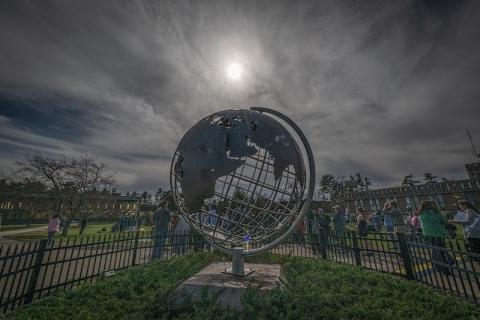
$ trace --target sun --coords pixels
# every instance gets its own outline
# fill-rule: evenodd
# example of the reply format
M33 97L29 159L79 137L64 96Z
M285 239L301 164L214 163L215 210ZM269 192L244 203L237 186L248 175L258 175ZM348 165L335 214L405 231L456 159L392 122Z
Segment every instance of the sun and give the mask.
M230 80L234 80L235 81L239 80L242 76L242 74L243 70L241 65L235 62L229 64L226 71L227 71L227 75Z

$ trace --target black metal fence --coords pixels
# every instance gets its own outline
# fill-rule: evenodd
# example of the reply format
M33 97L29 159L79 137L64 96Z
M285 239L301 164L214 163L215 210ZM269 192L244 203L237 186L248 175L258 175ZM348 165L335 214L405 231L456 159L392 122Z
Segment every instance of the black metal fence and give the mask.
M199 234L167 234L155 236L147 232L134 232L55 240L50 243L45 240L10 244L0 248L0 313L4 313L60 289L71 288L79 284L92 282L100 276L107 276L114 271L155 259L168 259L172 257L211 249ZM440 241L409 234L373 233L361 238L354 233L322 234L294 234L286 241L270 251L277 254L318 258L350 264L389 273L421 282L436 288L452 292L476 303L480 302L480 256L465 252L465 245L462 240L449 239Z

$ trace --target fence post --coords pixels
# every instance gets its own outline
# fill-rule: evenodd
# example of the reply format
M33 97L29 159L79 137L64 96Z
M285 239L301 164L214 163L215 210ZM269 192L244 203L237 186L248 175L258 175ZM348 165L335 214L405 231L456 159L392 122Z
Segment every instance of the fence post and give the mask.
M399 242L400 254L401 258L402 258L406 273L406 278L409 280L413 280L415 279L412 261L405 235L404 233L396 233L397 238Z
M132 256L131 265L134 266L136 265L136 261L138 246L140 232L138 229L135 234L134 248L132 249L134 250Z
M327 245L328 237L326 232L327 231L322 228L320 230L320 241L319 246L321 257L326 260L327 260L328 256L327 255Z
M353 249L355 261L355 263L357 266L361 266L361 262L360 249L358 244L358 240L355 232L351 232L351 237Z
M36 253L32 274L30 278L27 292L25 297L24 304L30 304L33 300L34 294L38 280L41 268L46 247L48 243L48 238L40 240L38 249Z

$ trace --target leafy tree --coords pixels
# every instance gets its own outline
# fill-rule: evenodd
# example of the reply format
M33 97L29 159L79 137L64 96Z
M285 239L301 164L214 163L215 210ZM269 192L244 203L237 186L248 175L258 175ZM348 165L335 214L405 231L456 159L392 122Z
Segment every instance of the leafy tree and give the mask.
M410 187L415 185L419 183L419 181L415 179L416 178L412 175L414 174L410 174L404 177L402 182L402 186L406 187Z
M363 185L364 191L368 191L370 186L372 185L372 183L369 177L365 176L363 179Z
M327 175L323 175L320 182L320 190L326 193L331 193L334 188L335 184L337 183L335 178L334 176L330 174L325 174Z
M155 193L155 202L159 203L157 202L159 202L162 195L162 188L159 187L157 191Z
M343 176L335 178L333 175L329 174L323 175L321 179L319 184L320 190L330 196L331 200L335 200L336 196L345 192L350 192L367 191L372 184L370 180L367 176L364 176L360 173L355 173L350 175L346 181Z
M425 172L424 177L424 179L427 184L436 183L437 183L438 176L434 176L433 174L429 172Z

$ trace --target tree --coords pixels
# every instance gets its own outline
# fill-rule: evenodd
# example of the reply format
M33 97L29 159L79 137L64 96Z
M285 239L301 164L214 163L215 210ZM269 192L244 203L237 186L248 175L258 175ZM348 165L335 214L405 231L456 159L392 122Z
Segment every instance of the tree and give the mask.
M22 205L17 209L20 211L21 217L27 219L27 226L30 226L32 218L37 214L45 209L44 203L40 201L37 195L44 193L46 187L41 183L18 175L12 174L8 176L4 175L0 180L0 195L3 196L9 194L14 194L14 195Z
M355 173L350 175L346 181L343 176L335 178L333 175L329 174L323 175L321 179L319 184L320 190L324 193L328 194L331 200L335 201L335 198L339 195L346 192L351 192L368 191L372 183L368 177L364 176L360 173Z
M414 174L409 174L403 178L402 185L404 187L410 187L415 185L419 183L419 181L414 179L416 178L412 175Z
M60 215L63 204L62 190L63 192L66 182L66 171L68 164L66 158L56 159L37 153L32 155L27 156L26 160L15 162L21 169L16 173L24 173L31 176L29 177L34 180L44 184L50 195L52 210Z
M424 177L424 179L427 184L436 183L437 183L438 176L434 176L433 174L429 172L425 172Z
M19 171L28 174L32 180L36 181L45 185L47 193L50 195L52 210L62 216L63 220L63 229L62 234L67 236L72 219L80 214L86 216L92 212L86 205L88 199L97 198L102 190L109 189L113 182L113 174L108 171L103 163L98 163L92 158L86 155L71 159L61 158L55 158L42 154L38 153L29 156L23 161L16 161L19 167Z
M329 193L333 190L336 183L336 180L334 176L330 174L326 174L321 177L320 185L320 189L322 192Z
M45 209L44 205L46 205L37 199L39 198L34 198L35 194L41 194L45 192L46 188L41 182L33 181L28 178L23 178L17 182L17 192L25 196L26 200L24 206L24 210L27 216L27 226L31 226L31 221L38 213L43 211Z
M369 177L365 176L363 179L364 183L363 181L364 191L369 191L369 187L373 184L372 183Z
M146 203L149 195L147 191L144 191L141 195L141 199L143 203Z
M159 187L155 194L155 201L157 204L160 200L162 196L162 189L163 188Z
M63 235L67 235L70 224L74 217L80 214L84 217L89 215L93 212L87 209L86 205L89 199L93 199L98 198L101 190L109 189L113 183L113 174L108 171L103 163L98 163L91 157L84 155L79 158L69 160L66 173L67 182L64 191L64 197L67 205L66 218L62 233Z

